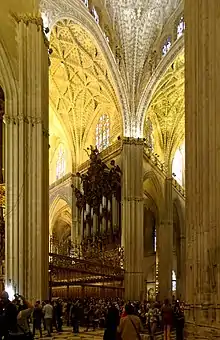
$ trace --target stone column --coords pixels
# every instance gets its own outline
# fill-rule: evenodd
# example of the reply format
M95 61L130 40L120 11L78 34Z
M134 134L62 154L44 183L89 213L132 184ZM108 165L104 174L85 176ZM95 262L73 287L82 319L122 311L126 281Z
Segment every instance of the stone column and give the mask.
M203 0L197 1L185 0L185 8L186 32L185 40L186 112L186 300L187 304L186 325L187 339L203 339L220 338L220 317L219 313L220 293L220 249L219 245L220 233L220 211L219 207L220 199L220 102L220 41L219 37L220 29L220 2L213 0Z
M48 54L42 30L42 22L41 18L26 15L14 18L17 31L16 40L17 44L18 82L18 112L6 112L5 120L6 124L6 219L6 264L5 269L6 285L13 284L19 293L32 300L48 298L48 269L49 225L49 192L48 150L49 145L48 140L49 135L48 128Z
M157 249L158 253L158 266L159 288L159 297L162 302L165 298L171 299L172 295L172 275L173 253L173 227L172 190L172 172L168 170L168 175L164 182L164 196L163 205L161 211L162 216L161 216L159 228L158 233L158 245Z
M177 298L185 301L185 292L186 276L185 272L186 250L186 240L185 233L182 233L180 236L180 256L179 261L177 258L177 269L179 273L179 282L177 278Z
M125 299L139 300L143 294L143 287L144 283L143 272L143 260L144 256L143 247L143 143L142 139L126 138L123 140L122 161L122 246L124 247L125 265Z
M81 217L80 210L77 208L76 203L77 202L76 199L75 192L74 188L80 188L79 180L77 177L73 176L72 179L72 212L72 217L71 236L71 240L74 244L79 243L80 243L81 233Z

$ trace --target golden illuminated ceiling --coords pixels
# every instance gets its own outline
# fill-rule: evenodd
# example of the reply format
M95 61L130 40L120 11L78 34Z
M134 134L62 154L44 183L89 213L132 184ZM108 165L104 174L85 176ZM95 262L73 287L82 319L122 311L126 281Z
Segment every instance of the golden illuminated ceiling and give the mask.
M154 144L154 150L160 155L162 159L172 157L174 152L184 139L185 133L185 107L184 96L185 98L184 89L184 55L179 55L166 72L159 82L146 115L146 118L150 118L153 126Z
M91 36L80 26L69 20L63 20L62 22L58 22L52 31L50 38L50 47L52 50L50 72L50 100L51 112L56 115L65 132L69 145L74 151L77 163L82 162L81 155L83 149L93 142L93 138L95 133L95 125L99 116L104 113L110 114L111 135L118 136L121 132L122 126L122 122L114 89L113 83L104 58L100 50Z

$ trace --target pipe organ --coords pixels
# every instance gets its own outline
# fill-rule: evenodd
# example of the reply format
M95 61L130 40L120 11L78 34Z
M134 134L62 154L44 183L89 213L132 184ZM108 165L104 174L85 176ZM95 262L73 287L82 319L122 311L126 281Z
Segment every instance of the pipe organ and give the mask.
M97 247L102 251L105 250L110 250L116 247L120 247L121 241L121 170L119 166L115 164L114 160L110 161L110 166L107 166L101 159L98 149L91 146L88 153L89 154L90 162L89 167L86 173L78 173L75 175L81 179L81 188L75 188L76 203L81 219L81 243L82 247L87 248L92 246Z

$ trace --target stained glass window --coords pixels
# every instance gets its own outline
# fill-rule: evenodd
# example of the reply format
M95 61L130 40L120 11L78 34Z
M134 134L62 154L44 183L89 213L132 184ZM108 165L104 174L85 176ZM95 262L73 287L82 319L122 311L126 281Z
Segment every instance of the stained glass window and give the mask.
M109 38L104 31L104 35L107 42L109 43Z
M49 19L47 14L45 13L41 13L41 17L43 21L43 26L44 32L48 39L49 39L50 33L49 28L48 30L49 26Z
M110 138L110 124L109 117L107 114L103 114L99 119L98 123L96 127L96 145L99 151L101 151L107 147L109 146Z
M157 239L156 230L156 226L154 226L153 229L153 251L156 252L157 248Z
M182 16L179 21L179 23L177 27L177 39L182 36L185 30L185 24L184 17Z
M92 9L92 14L97 24L99 24L99 16L94 6Z
M89 4L88 5L88 0L82 0L83 2L86 6L87 8Z
M174 157L173 161L172 168L173 175L177 182L181 185L183 185L185 163L185 143L183 143L177 150Z
M171 37L168 37L165 42L162 48L162 55L165 56L171 47Z
M176 290L176 275L175 271L172 271L172 292L175 292Z
M58 150L57 156L56 167L56 178L57 180L63 177L65 173L65 152L63 147L61 145Z

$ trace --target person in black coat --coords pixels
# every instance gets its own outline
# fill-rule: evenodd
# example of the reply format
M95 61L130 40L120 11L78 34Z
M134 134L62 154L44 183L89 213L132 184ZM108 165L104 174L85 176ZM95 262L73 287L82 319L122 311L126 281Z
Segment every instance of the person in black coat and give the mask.
M120 319L119 316L119 311L115 305L111 305L108 311L106 318L105 330L103 339L106 340L116 340L117 338L117 328L119 324Z
M18 312L16 306L9 300L9 296L7 292L4 291L1 296L1 304L2 310L1 319L0 324L1 322L1 336L4 336L4 339L7 340L9 337L9 332L13 332L17 330L17 318Z
M33 313L33 338L35 335L35 331L36 329L39 330L41 339L42 337L42 329L41 324L43 319L43 315L42 308L40 304L40 301L37 301L35 305L35 307Z
M79 323L81 315L81 311L79 302L77 301L76 303L71 306L70 311L70 317L73 328L73 332L74 334L78 334L79 332Z
M56 306L56 314L57 326L58 332L62 332L62 305L60 300L58 300Z
M175 319L176 335L176 340L183 340L184 338L183 334L184 330L184 325L185 321L183 308L181 307L179 302L177 300L174 310Z

